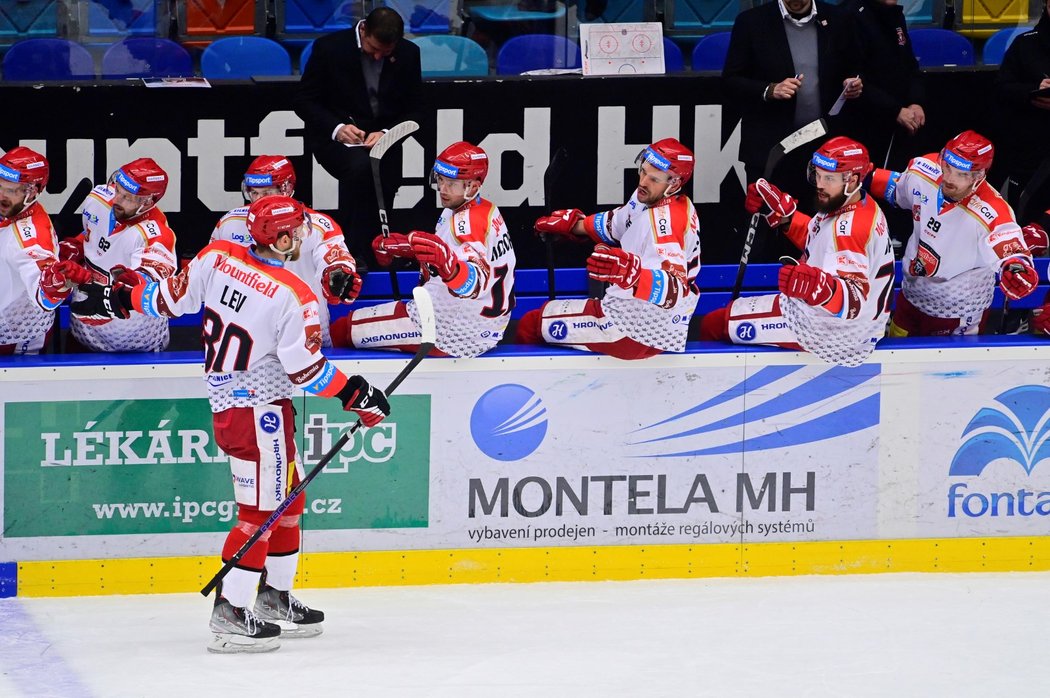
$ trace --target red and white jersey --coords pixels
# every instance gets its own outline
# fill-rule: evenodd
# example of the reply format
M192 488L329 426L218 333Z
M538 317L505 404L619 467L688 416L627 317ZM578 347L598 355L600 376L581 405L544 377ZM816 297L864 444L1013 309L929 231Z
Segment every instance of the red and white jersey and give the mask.
M642 279L637 289L626 289L610 284L602 300L602 309L628 337L645 345L665 351L682 352L685 347L689 322L699 297L695 281L700 268L700 251L698 215L688 196L676 195L661 200L651 207L639 202L636 191L627 203L615 209L588 216L583 223L590 237L621 248L641 257Z
M434 233L447 244L460 262L468 265L468 278L461 289L452 290L437 276L431 277L425 266L423 270L424 283L433 301L436 324L436 347L449 355L460 357L476 356L494 347L502 337L514 306L514 277L516 258L507 226L498 208L493 203L478 196L458 209L445 209L441 212ZM420 324L414 301L408 301L408 312L414 323Z
M175 236L162 211L155 207L140 216L125 222L117 222L111 209L114 191L105 186L96 186L82 205L85 265L95 271L97 283L108 283L113 280L112 269L118 265L137 272L147 281L158 281L171 276L176 271ZM86 347L102 352L162 351L167 345L169 337L167 319L135 315L123 321L83 319L74 314L71 318L70 329L76 339ZM83 296L75 290L74 301Z
M821 213L811 218L798 212L794 215L786 235L804 252L801 261L834 275L842 293L840 306L834 313L823 307L813 307L801 300L780 295L781 311L802 347L828 362L846 366L859 365L871 354L877 341L884 336L894 276L894 259L885 216L872 197L862 193L860 200L827 214Z
M305 282L278 262L260 257L250 249L228 240L207 245L182 272L161 282L137 287L132 296L136 309L153 317L166 318L194 312L204 305L202 336L205 352L205 369L212 412L219 412L232 407L247 407L265 404L292 396L299 387L315 393L326 391L338 373L320 352L321 338L317 300Z
M356 263L345 244L342 228L330 217L307 207L311 228L302 240L299 259L285 263L285 268L293 272L308 285L318 301L324 348L332 346L329 332L329 312L321 284L322 274L327 267L337 262L345 263L356 270ZM248 248L253 242L247 228L248 207L244 206L230 211L221 218L212 232L210 242L227 240Z
M878 169L874 174L872 191L893 205L911 210L914 223L913 232L907 243L903 263L903 293L916 308L933 317L945 318L978 317L992 302L996 281L995 276L1009 259L1020 257L1030 258L1019 226L1010 207L986 180L981 182L973 193L957 203L945 200L940 187L942 172L936 153L911 160L907 169L901 173Z
M0 345L21 343L45 335L52 326L54 309L61 303L48 298L41 292L39 285L42 267L56 260L57 238L48 214L39 202L35 202L14 218L0 218L0 340Z

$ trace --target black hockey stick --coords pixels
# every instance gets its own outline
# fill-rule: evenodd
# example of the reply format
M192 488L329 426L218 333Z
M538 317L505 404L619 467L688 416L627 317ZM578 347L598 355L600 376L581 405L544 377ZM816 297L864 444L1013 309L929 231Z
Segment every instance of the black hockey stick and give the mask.
M1025 221L1025 214L1030 200L1034 193L1040 189L1050 174L1050 156L1042 161L1025 186L1018 199L1018 204L1015 218L1019 226ZM997 334L1004 334L1006 327L1010 303L1010 298L1004 295L1000 321ZM1000 193L1003 199L1007 198L1007 190L1011 181L1008 177Z
M202 596L208 596L229 572L264 534L278 521L291 504L344 446L350 438L361 426L362 422L358 420L332 447L303 479L290 491L288 495L260 527L222 567L201 590ZM421 326L421 343L416 353L408 363L386 388L385 392L389 396L429 353L434 346L436 335L436 323L432 302L428 292L423 287L419 286L412 289Z
M766 164L763 177L769 178L779 161L788 153L816 139L827 134L827 123L822 119L818 119L802 127L785 138L770 151ZM751 250L755 240L760 216L759 212L752 215L746 235L736 276L731 295L731 303L739 297L741 292L743 281Z
M560 147L553 156L544 174L543 180L544 192L544 205L548 214L551 210L552 204L554 184L560 176L568 152L564 147ZM546 233L540 236L545 246L547 268L548 292L548 297L551 301L555 300L556 290L553 239Z
M390 231L380 173L380 162L385 153L392 147L409 135L419 129L419 124L413 121L404 121L390 128L372 147L369 154L375 190L382 235L385 239L389 237ZM393 297L398 300L401 298L395 269L391 268L390 275Z

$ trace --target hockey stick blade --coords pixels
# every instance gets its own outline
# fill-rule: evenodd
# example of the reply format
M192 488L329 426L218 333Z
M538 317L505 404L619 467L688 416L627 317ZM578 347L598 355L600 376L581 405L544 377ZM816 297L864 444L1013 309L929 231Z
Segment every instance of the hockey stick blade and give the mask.
M377 160L382 158L389 149L409 135L420 128L417 122L409 120L400 123L392 127L381 137L376 142L370 150L369 156Z
M803 145L827 134L827 123L822 119L817 119L791 133L773 148L767 160L764 176L767 178L771 176L779 160L789 153Z
M291 490L287 496L268 518L224 565L201 590L201 594L206 597L212 592L221 581L263 535L276 523L295 500L345 445L353 434L363 425L358 419L354 424L332 447L299 483ZM428 292L421 287L416 287L413 291L421 327L421 343L416 353L408 363L390 383L385 390L387 396L391 395L433 348L436 335L436 320L431 299Z

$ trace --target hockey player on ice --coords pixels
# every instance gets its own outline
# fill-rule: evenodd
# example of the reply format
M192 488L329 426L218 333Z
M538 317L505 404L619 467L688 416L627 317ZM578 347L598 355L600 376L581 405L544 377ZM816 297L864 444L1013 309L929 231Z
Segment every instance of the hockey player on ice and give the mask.
M205 351L205 369L216 443L229 456L238 516L221 552L225 561L231 558L263 524L305 473L296 455L292 398L299 388L316 395L339 398L346 410L355 412L365 426L375 426L390 413L386 395L359 376L346 376L322 355L318 303L308 285L283 265L299 256L301 242L309 233L310 220L303 205L290 197L277 195L255 200L246 217L253 243L249 248L230 241L214 242L203 249L180 274L164 280L129 286L118 280L107 286L87 285L85 298L72 306L81 316L125 322L138 315L167 319L204 308L202 334ZM278 649L280 637L306 637L320 634L324 613L301 604L291 593L300 550L300 518L305 506L305 492L292 503L274 526L255 543L219 585L210 624L214 636L207 649L220 653L260 652Z
M878 339L884 335L894 274L894 260L885 217L873 199L863 191L862 182L873 169L865 146L846 137L835 137L823 144L814 154L808 166L809 182L816 187L816 215L811 217L797 211L797 201L762 178L748 186L745 208L753 214L762 210L771 229L780 229L802 253L799 262L788 259L779 272L778 285L781 294L738 298L730 305L705 315L701 323L701 339L746 344L766 344L808 351L830 363L848 366L860 365L872 352Z
M481 197L480 190L488 172L488 156L481 148L466 142L455 142L438 154L431 175L431 185L438 193L443 207L434 232L413 231L408 234L391 233L388 237L377 236L372 243L378 264L389 266L396 257L420 262L422 283L426 285L433 300L436 322L436 347L432 354L459 357L474 357L496 346L506 329L514 303L514 276L516 260L506 223L495 204ZM414 301L396 301L356 310L332 324L332 341L336 347L389 348L410 352L417 351L420 337L419 322Z
M556 235L575 241L596 243L587 265L589 277L610 284L602 299L571 299L550 301L520 318L515 341L524 344L552 344L601 353L628 360L648 358L664 351L683 352L690 319L699 296L695 281L700 268L697 213L689 197L680 193L694 171L694 154L676 139L667 138L647 146L637 157L639 185L629 201L619 208L586 216L578 209L558 210L535 221L536 233Z
M37 198L45 189L49 176L49 163L44 156L26 147L19 146L7 151L0 159L0 293L0 355L35 354L46 351L54 320L54 311L78 284L90 281L91 275L89 271L71 261L59 261L56 256L58 242L49 215Z
M323 347L332 347L329 331L329 311L327 304L350 304L356 299L361 289L362 281L356 270L356 262L347 249L341 227L330 217L307 207L310 226L301 244L301 251L297 260L287 262L286 267L307 283L319 301L323 299L327 302L318 304ZM210 241L229 240L248 247L252 242L246 225L248 205L262 197L275 194L294 196L296 177L292 163L284 156L261 155L252 161L244 175L242 190L247 205L231 210L221 218L212 233Z
M1021 230L1010 207L985 179L994 157L993 143L974 131L966 131L951 139L940 152L912 159L904 173L880 169L875 170L871 192L896 207L911 210L914 224L903 258L903 280L888 332L889 336L973 335L984 331L998 276L1000 288L1007 297L1015 300L1032 293L1039 281Z

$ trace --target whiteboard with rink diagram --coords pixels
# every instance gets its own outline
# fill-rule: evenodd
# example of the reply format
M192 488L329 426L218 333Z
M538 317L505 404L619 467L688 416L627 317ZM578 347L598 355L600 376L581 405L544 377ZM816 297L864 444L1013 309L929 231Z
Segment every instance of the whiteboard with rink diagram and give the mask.
M583 75L595 75L664 74L665 70L662 24L655 22L636 23L580 24L580 35Z

